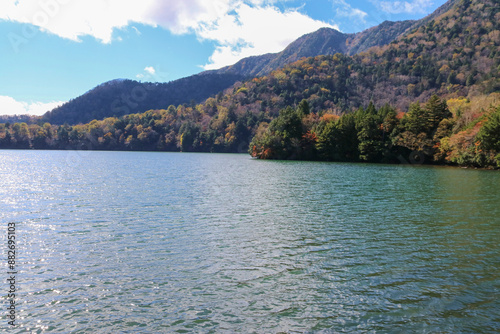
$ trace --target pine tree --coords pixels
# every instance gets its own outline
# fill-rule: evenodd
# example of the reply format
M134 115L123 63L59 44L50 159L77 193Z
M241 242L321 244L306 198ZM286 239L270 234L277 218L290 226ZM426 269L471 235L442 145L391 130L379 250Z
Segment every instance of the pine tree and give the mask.
M452 115L448 108L446 102L441 100L437 95L433 95L428 101L425 106L425 110L427 121L428 130L431 131L435 130L443 119L452 117Z

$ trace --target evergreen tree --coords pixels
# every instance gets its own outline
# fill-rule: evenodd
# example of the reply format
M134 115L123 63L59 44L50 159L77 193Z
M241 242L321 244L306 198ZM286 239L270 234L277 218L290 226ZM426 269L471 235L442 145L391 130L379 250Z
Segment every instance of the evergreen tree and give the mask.
M490 115L487 122L483 126L480 131L477 138L480 142L481 146L484 150L492 151L496 154L500 154L500 107L498 107L495 112Z
M304 116L306 116L310 114L310 109L308 101L305 99L304 99L299 103L298 108L298 112Z
M426 104L424 109L426 114L428 131L432 131L435 130L443 119L452 117L452 115L448 108L446 102L441 100L437 95L433 95Z

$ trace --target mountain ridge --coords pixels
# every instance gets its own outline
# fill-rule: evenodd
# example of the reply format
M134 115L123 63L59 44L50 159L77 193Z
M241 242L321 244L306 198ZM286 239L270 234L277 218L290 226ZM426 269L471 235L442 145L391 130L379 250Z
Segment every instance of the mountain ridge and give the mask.
M102 119L107 117L120 116L131 114L151 109L156 109L173 104L198 103L230 86L239 80L243 80L245 76L229 73L213 73L209 74L202 73L166 83L139 82L134 80L124 79L116 79L105 82L97 86L83 94L48 112L41 117L42 121L57 124L72 124L85 123L95 119Z
M390 42L402 34L413 25L413 21L401 21L397 22L385 21L382 24L368 29L362 32L354 34L346 34L334 29L325 27L321 28L314 32L301 36L290 44L281 52L249 57L243 59L232 65L224 67L218 70L213 70L214 73L237 73L252 77L257 77L266 75L273 71L300 59L322 55L332 55L339 53L350 55L365 51L373 46L381 46Z
M426 23L436 17L449 10L454 4L456 0L449 0L433 12L420 20L386 21L357 33L343 33L337 30L325 27L321 28L314 32L303 35L288 45L283 51L276 53L271 53L263 55L244 58L232 65L227 66L217 70L209 71L216 73L235 73L255 77L266 75L273 71L286 65L294 62L304 57L312 57L320 55L333 55L336 53L341 53L351 55L366 51L370 48L376 46L382 46L388 44L412 29Z
M374 46L382 46L394 40L416 25L420 21L401 21L395 22L385 21L378 25L355 34L345 34L330 28L322 28L314 32L302 36L290 44L282 52L249 57L243 59L232 65L216 70L204 71L195 75L179 79L166 83L144 83L132 80L121 80L115 79L97 86L87 92L48 112L41 117L43 121L56 124L73 124L89 122L93 119L100 119L113 116L122 116L128 113L136 113L145 111L149 109L159 109L174 105L190 103L199 103L210 97L215 95L239 81L243 81L250 78L266 75L301 58L339 53L351 55L365 51ZM130 101L134 94L143 89L147 92L146 98ZM447 7L451 0L437 10ZM433 13L422 20L432 17ZM123 103L116 103L117 99Z

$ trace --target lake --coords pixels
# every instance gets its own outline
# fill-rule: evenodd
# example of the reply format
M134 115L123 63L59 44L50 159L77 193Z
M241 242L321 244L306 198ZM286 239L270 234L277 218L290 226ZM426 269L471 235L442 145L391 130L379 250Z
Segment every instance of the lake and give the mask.
M440 167L253 160L248 155L67 151L4 151L0 152L1 250L7 255L8 223L15 223L16 249L16 325L11 333L278 333L407 332L430 333L492 333L500 330L500 172ZM7 261L5 256L2 266L2 329L10 327L7 322Z

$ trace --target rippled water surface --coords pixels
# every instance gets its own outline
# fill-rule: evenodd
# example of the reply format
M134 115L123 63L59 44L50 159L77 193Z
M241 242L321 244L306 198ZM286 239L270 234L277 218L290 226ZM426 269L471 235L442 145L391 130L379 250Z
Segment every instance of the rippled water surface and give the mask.
M1 239L6 254L7 222L16 222L18 247L18 326L10 332L58 333L278 333L399 332L440 333L491 333L500 331L500 173L452 168L267 161L252 160L246 155L98 152L28 151L0 151ZM2 321L0 328L8 328L5 316L7 287L4 283ZM7 277L5 260L1 268L4 282Z

